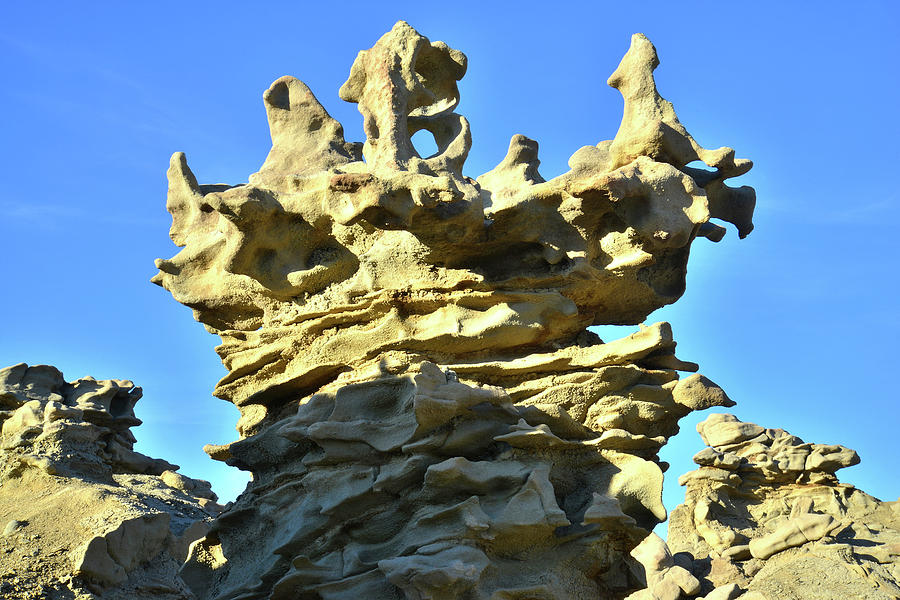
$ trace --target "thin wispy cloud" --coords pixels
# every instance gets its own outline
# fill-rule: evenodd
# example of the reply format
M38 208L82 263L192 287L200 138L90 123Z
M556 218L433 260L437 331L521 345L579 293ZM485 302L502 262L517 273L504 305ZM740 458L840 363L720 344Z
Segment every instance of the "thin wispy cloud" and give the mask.
M97 79L129 89L138 95L129 97L129 101L137 99L162 112L166 112L163 105L154 105L151 99L153 96L149 88L138 79L128 76L108 66L111 56L90 51L87 47L73 48L69 47L61 48L55 47L45 39L39 44L0 33L0 42L15 52L38 64L47 72L71 72L69 65L76 65L79 73L92 75Z
M43 40L39 44L0 33L0 43L18 57L34 64L31 70L43 80L63 79L75 73L83 80L90 93L72 94L46 94L35 89L10 86L0 90L0 94L20 103L71 119L76 116L88 118L95 123L98 119L121 131L131 131L134 142L139 144L150 132L156 137L182 137L188 134L203 135L203 131L192 131L191 123L185 123L170 111L169 99L160 94L161 89L146 84L140 79L128 74L129 68L123 65L120 70L111 65L116 59L108 54L92 51L87 47L74 48L54 46L49 40ZM116 90L115 94L110 93L111 88Z
M26 223L30 226L49 228L61 228L70 227L73 221L89 221L101 224L157 227L161 225L166 226L167 216L153 217L143 217L139 215L98 211L86 206L36 202L30 200L17 202L16 201L0 200L0 218L9 221L17 221L21 224Z
M886 219L887 214L893 214L900 205L900 199L894 195L863 202L847 199L836 209L834 201L830 199L817 201L813 207L810 203L802 203L795 200L791 202L770 199L762 201L758 206L757 214L768 213L778 215L779 220L790 219L790 223L803 223L817 225L874 224L882 224L886 225L893 222L893 217Z

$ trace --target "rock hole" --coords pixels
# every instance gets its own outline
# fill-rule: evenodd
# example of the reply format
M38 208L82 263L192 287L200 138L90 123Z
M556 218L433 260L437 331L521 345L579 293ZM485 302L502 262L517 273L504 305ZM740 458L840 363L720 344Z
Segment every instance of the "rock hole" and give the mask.
M428 158L434 156L438 153L438 148L433 134L429 130L421 129L411 136L411 141L418 155L423 158Z
M716 177L718 170L708 167L702 160L695 160L686 164L681 170L690 176L702 187L706 185Z

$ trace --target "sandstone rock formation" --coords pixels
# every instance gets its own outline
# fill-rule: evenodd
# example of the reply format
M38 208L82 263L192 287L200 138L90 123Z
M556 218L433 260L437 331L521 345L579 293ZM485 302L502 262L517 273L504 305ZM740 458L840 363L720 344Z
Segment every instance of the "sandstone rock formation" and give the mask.
M223 341L217 350L228 371L214 393L240 408L239 441L206 449L212 457L252 472L252 483L193 549L180 574L200 599L303 598L517 599L621 597L645 583L631 570L629 553L666 514L661 502L663 469L656 452L678 429L677 420L692 410L733 404L719 387L698 373L681 379L678 371L697 371L697 365L676 359L669 324L659 323L607 344L586 329L596 324L634 324L683 295L689 247L698 236L718 241L725 230L710 219L732 222L742 237L752 230L753 190L725 184L751 167L729 148L706 150L693 139L655 88L656 49L638 33L609 83L623 94L626 109L616 139L579 149L570 160L570 172L546 182L538 172L537 142L516 134L499 166L473 180L462 171L472 141L467 120L455 111L467 57L399 22L370 49L359 53L339 96L359 105L367 138L363 144L351 143L304 83L288 76L275 81L263 96L273 144L266 161L245 185L199 185L181 152L173 155L168 173L172 240L183 249L171 260L158 260L158 282ZM421 129L434 136L438 152L420 157L411 139ZM686 166L700 159L712 170Z
M696 427L707 446L693 458L700 468L679 478L686 487L686 500L670 515L668 544L675 557L702 582L704 588L731 586L742 600L757 597L773 600L832 600L860 599L883 600L900 598L900 502L882 502L847 484L840 483L834 474L839 469L859 463L857 453L842 446L807 443L781 429L768 429L738 420L730 414L713 414Z
M175 472L178 467L133 451L135 439L129 428L141 424L133 412L142 390L126 380L98 380L88 377L67 383L58 369L45 365L31 366L20 364L0 370L0 528L0 597L38 599L90 598L131 599L188 599L190 594L177 575L190 543L203 535L211 518L221 510L207 482L187 478Z

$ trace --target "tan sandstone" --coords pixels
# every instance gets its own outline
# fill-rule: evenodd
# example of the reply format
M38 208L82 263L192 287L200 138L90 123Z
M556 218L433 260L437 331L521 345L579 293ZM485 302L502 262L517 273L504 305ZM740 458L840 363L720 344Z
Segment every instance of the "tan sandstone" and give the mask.
M205 534L212 519L221 510L208 482L192 479L176 473L178 466L134 452L131 428L141 423L133 409L143 392L130 381L83 378L67 383L59 370L51 366L18 364L0 371L0 527L5 525L0 542L0 597L49 600L105 598L118 600L170 598L187 600L193 596L176 573L188 554L188 546Z
M199 598L368 598L499 599L623 597L647 584L630 553L667 514L660 498L665 467L656 454L689 411L733 404L720 388L696 372L697 365L677 359L670 325L660 322L608 344L586 329L597 324L634 324L683 295L689 248L697 236L719 241L725 230L712 219L734 223L742 238L752 230L753 189L725 184L752 166L729 148L705 149L692 138L655 87L656 50L638 33L609 83L623 94L626 109L616 138L579 149L570 160L571 171L548 181L539 174L538 143L516 134L498 167L474 179L462 170L473 139L468 122L457 110L467 57L443 42L431 42L402 21L356 58L339 96L358 105L367 138L362 144L344 140L343 130L300 80L283 76L263 94L273 145L262 167L243 185L200 185L180 152L170 160L167 207L173 218L171 237L182 250L171 259L157 261L159 283L223 341L217 350L228 372L213 393L240 408L239 441L206 449L211 456L252 473L250 486L192 549L180 575ZM411 137L423 129L435 138L437 152L420 157ZM672 566L663 580L686 584ZM700 159L710 170L686 166Z
M774 600L884 600L900 598L900 502L883 502L847 484L838 482L835 471L859 463L857 453L843 446L807 443L781 429L770 429L744 422L729 414L712 414L696 428L708 446L693 458L701 467L679 479L686 488L686 500L670 515L668 545L684 561L706 590L716 586L735 585L745 594L738 597L749 600L752 594Z

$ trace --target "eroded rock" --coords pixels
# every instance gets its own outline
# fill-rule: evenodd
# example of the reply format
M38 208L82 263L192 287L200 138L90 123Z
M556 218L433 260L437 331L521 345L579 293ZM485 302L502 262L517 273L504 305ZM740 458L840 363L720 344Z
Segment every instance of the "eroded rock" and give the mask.
M690 245L698 236L718 240L724 230L710 219L732 221L743 237L751 228L753 190L729 188L722 182L750 168L729 149L705 150L687 133L653 83L656 54L650 42L638 34L610 82L626 99L625 116L616 139L578 150L570 161L572 171L546 182L539 173L538 143L516 134L499 166L473 180L462 171L472 141L467 120L456 111L467 57L442 42L432 42L401 21L354 61L340 96L359 105L367 140L353 144L300 80L282 77L263 95L274 146L261 169L243 186L199 186L182 153L173 156L168 174L172 240L183 249L173 258L159 261L155 279L223 341L217 349L228 371L214 392L240 408L239 441L206 449L212 457L253 473L248 489L193 547L180 574L199 598L588 598L624 596L644 583L633 572L632 550L666 514L661 499L664 466L656 454L689 411L733 404L719 387L698 373L681 380L679 371L697 371L697 365L677 359L670 326L661 322L607 344L586 329L595 324L636 324L682 295ZM438 152L420 157L410 138L422 129L434 136ZM698 157L714 171L686 167Z
M112 599L191 598L191 593L176 574L186 555L186 545L205 535L205 524L221 510L208 484L176 473L178 466L134 452L131 427L140 424L133 411L142 391L127 380L98 380L88 377L67 383L58 369L45 365L31 366L20 364L0 370L0 394L2 430L0 437L0 522L7 522L0 543L0 571L15 574L4 579L3 595L9 598L86 599L102 597ZM170 483L175 479L182 485L177 488Z
M883 502L837 480L836 470L859 463L858 454L844 446L808 443L781 429L768 429L740 421L731 414L712 414L696 428L709 447L694 456L700 468L681 477L680 482L686 486L686 500L670 516L668 543L672 551L691 557L692 571L707 589L733 585L747 592L739 598L759 597L798 600L853 598L886 599L900 597L900 557L895 553L900 537L900 502Z
M167 207L174 217L170 236L183 250L172 259L157 261L160 272L153 280L195 311L195 316L223 339L218 351L229 373L216 387L215 395L236 403L252 426L290 391L308 395L344 371L365 368L391 352L406 354L401 361L434 360L443 364L483 352L510 359L560 346L569 347L587 325L640 323L652 310L677 300L683 292L689 245L712 227L707 186L749 168L749 161L734 161L730 148L704 155L717 171L708 177L684 166L684 159L635 142L635 116L627 117L616 139L600 146L628 146L630 160L578 162L578 168L547 182L538 174L537 142L514 135L508 156L492 171L472 180L460 171L471 141L465 119L452 111L460 100L455 82L465 73L466 57L441 42L430 42L402 21L355 61L341 97L359 103L366 125L365 162L301 81L282 77L264 95L274 146L263 168L244 186L199 186L181 152L171 158ZM656 56L632 51L617 72L616 81L651 80ZM629 115L642 105L671 107L650 84L627 92ZM409 139L418 128L426 128L439 139L435 157L419 157ZM695 143L679 124L676 133L689 148ZM641 35L640 48L652 47Z

